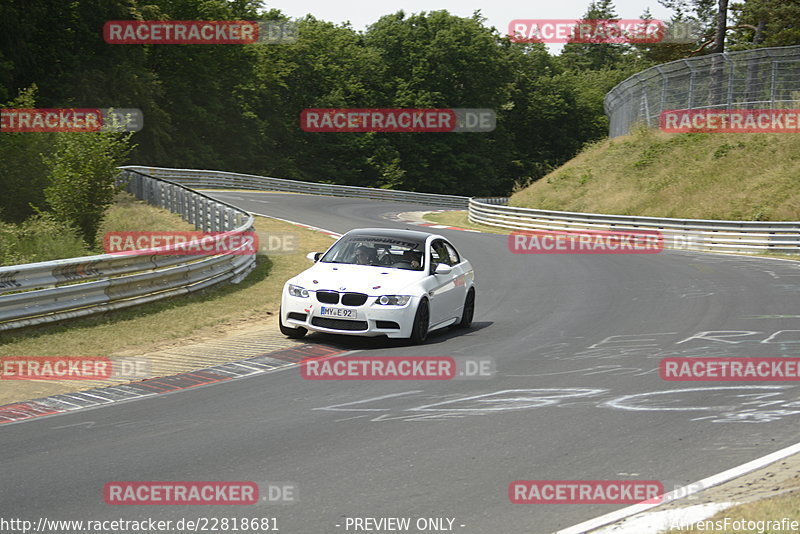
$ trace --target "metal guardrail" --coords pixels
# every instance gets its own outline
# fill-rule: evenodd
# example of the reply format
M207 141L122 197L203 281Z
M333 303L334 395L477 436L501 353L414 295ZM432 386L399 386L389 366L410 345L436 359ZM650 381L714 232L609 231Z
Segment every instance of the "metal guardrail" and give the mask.
M127 166L122 168L141 172L190 187L206 188L211 189L220 188L291 192L340 197L364 198L385 201L409 202L440 207L466 210L470 197L371 188L354 186L323 184L220 171L164 168L137 166Z
M469 220L474 223L515 230L577 231L586 230L606 231L611 230L657 230L662 234L664 247L671 249L721 252L754 253L770 252L800 254L800 222L764 222L661 218L554 211L505 206L475 198L469 202Z
M800 106L800 45L719 53L674 61L649 68L624 80L607 93L604 102L606 113L610 118L609 137L627 134L635 123L642 123L650 127L658 127L661 111L673 109L760 109L793 108Z
M107 254L5 267L0 267L0 331L89 315L123 308L195 291L224 281L239 282L255 267L255 255L156 255L147 252L134 254ZM119 178L127 183L127 189L138 198L176 213L202 231L225 232L235 235L252 230L254 218L240 209L192 190L187 187L125 168Z

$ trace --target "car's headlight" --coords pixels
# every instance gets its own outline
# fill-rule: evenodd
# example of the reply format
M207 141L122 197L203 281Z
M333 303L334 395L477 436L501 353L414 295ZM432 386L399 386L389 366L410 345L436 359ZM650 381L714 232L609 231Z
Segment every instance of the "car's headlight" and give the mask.
M289 284L288 288L288 292L291 296L305 298L309 297L309 291L304 288L300 286Z
M407 304L411 298L411 296L393 295L385 295L380 297L376 300L376 304L383 305L399 306L403 306Z

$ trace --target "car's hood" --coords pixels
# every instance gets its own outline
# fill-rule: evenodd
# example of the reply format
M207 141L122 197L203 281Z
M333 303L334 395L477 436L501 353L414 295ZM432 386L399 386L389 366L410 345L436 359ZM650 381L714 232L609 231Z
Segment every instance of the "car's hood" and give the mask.
M309 290L328 290L354 292L359 292L374 296L388 294L401 294L404 289L424 278L424 272L399 269L347 264L317 263L290 281Z

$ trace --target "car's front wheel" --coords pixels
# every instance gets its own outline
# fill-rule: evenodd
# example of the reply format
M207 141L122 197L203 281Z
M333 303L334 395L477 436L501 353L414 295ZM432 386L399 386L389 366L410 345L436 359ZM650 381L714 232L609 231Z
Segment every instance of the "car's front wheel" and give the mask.
M420 344L424 342L427 337L430 318L428 299L422 299L419 304L415 316L410 341L415 344Z
M307 329L301 327L295 328L284 326L282 322L282 311L279 311L279 324L280 332L284 335L290 338L294 339L298 339L304 337L307 332Z

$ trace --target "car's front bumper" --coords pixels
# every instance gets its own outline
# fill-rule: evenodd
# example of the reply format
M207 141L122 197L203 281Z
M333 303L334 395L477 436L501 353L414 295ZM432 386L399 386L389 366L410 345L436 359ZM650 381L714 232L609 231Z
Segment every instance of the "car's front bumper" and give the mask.
M308 298L290 296L285 289L282 298L280 321L284 326L295 328L301 327L311 331L372 337L377 336L386 336L390 338L410 338L413 326L413 322L419 298L413 296L405 306L383 306L374 304L375 297L369 297L364 305L358 306L331 305L318 302L314 292L309 292ZM356 319L340 319L321 316L322 306L354 310L358 313Z

